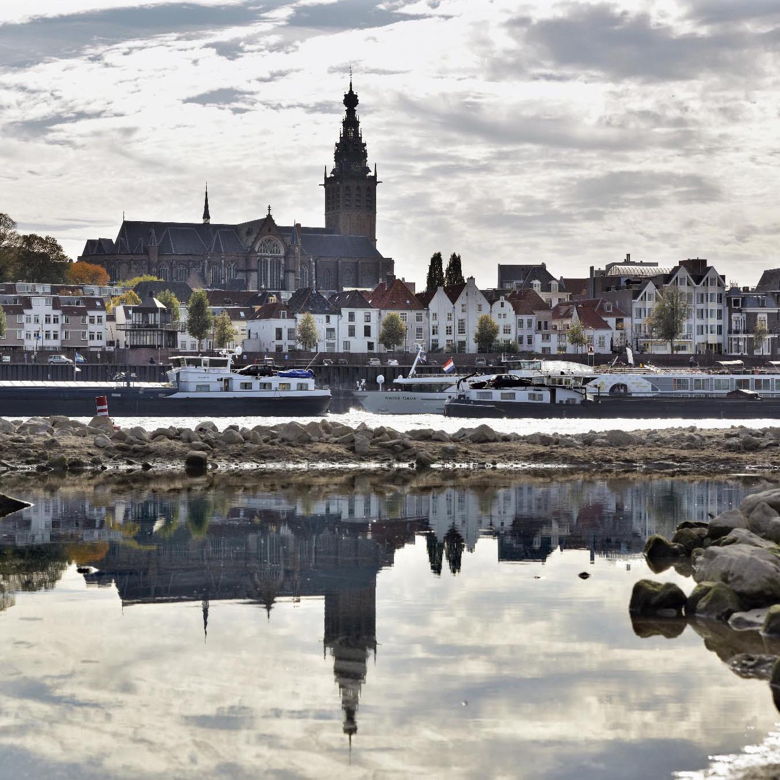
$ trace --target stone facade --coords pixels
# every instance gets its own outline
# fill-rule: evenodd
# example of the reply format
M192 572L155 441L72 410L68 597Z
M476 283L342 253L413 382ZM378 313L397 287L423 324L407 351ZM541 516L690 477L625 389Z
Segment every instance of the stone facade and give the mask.
M151 273L167 281L185 282L194 288L224 288L254 290L292 291L304 286L334 292L353 287L372 288L393 269L393 260L382 256L376 247L376 168L371 174L356 112L358 97L351 87L344 97L345 114L331 172L325 171L325 228L276 224L269 207L264 217L239 224L212 224L206 192L202 222L123 221L116 239L89 239L79 259L103 266L114 281Z

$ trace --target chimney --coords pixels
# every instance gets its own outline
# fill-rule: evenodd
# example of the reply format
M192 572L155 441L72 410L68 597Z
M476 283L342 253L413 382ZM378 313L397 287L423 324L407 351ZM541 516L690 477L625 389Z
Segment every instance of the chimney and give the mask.
M626 253L625 261L626 263L630 263L631 259L630 253Z
M395 280L395 276L392 272L388 272L385 276L385 283L388 288L392 285Z

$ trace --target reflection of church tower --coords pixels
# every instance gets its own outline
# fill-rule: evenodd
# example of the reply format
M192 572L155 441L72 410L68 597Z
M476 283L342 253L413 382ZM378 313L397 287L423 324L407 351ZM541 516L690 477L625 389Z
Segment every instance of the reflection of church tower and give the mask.
M324 645L329 648L334 659L334 676L339 686L344 715L343 730L350 738L357 732L356 715L362 683L365 682L369 652L376 650L376 583L368 588L325 594L325 628Z
M344 95L345 114L339 140L335 147L334 166L329 176L326 169L324 182L325 194L325 222L326 228L342 235L361 235L376 240L376 190L378 182L375 166L373 176L368 166L366 146L362 139L356 108L359 102L350 78L349 92Z

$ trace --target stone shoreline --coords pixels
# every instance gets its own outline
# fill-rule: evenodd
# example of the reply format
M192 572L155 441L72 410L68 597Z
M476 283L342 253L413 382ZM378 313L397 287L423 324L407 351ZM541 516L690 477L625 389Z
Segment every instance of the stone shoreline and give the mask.
M437 468L519 467L526 469L559 467L591 472L639 471L682 474L776 471L780 466L780 427L761 429L736 428L700 430L695 427L628 432L619 430L568 435L533 433L528 435L506 434L485 424L462 428L454 434L428 428L401 433L389 426L353 428L327 418L303 425L296 422L242 429L233 424L220 432L211 421L196 423L192 428L170 427L148 431L139 426L117 429L108 417L95 417L88 425L66 417L56 416L18 421L0 420L0 471L23 470L80 472L86 470L183 469L187 463L190 470L253 468L358 466Z

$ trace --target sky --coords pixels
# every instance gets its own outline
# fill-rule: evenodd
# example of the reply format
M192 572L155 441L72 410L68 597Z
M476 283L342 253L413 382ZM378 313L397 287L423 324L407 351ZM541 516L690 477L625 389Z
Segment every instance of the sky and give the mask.
M204 185L208 182L212 222L237 223L263 216L269 204L279 224L324 225L323 169L332 163L351 66L370 165L379 167L378 249L395 260L397 275L422 283L431 253L461 253L464 271L484 287L496 285L496 263L545 263L556 276L587 276L589 270L626 257L669 265L687 257L706 257L731 283L755 284L763 269L780 266L778 248L780 4L775 0L642 0L552 3L535 0L200 0L129 3L125 0L3 0L0 4L0 210L16 220L21 231L54 235L74 259L90 237L116 237L122 219L198 221L202 215Z

